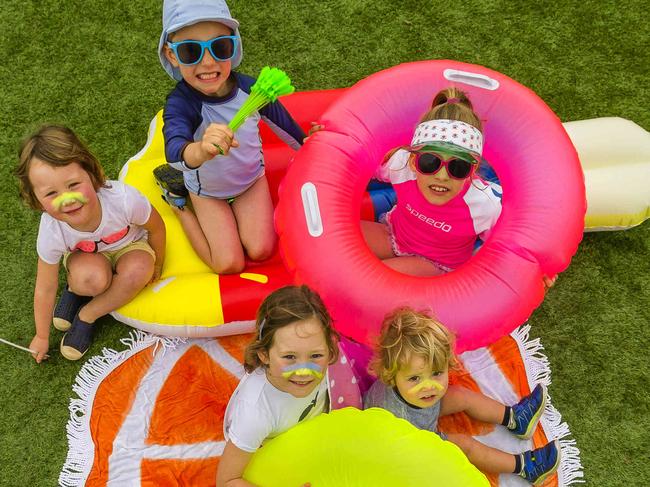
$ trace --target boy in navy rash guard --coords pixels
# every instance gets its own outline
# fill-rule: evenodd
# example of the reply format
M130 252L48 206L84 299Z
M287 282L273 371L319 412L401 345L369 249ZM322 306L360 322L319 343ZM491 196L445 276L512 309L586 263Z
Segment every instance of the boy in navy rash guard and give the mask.
M159 56L166 73L179 82L168 97L164 110L164 135L167 164L156 169L154 175L163 189L163 197L172 206L198 256L217 273L240 273L245 263L245 253L253 260L264 260L272 255L276 239L273 224L273 209L265 171L258 122L262 118L279 137L294 149L298 149L306 136L279 101L268 105L247 119L237 132L236 138L227 125L248 97L255 79L231 70L240 64L243 53L238 21L233 19L225 2L218 0L166 0L163 5L163 27L159 47ZM195 212L184 210L188 194Z

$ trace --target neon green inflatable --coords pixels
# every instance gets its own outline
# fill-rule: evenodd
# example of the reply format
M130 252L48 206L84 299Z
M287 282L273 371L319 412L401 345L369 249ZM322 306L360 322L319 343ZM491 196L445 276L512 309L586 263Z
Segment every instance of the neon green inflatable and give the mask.
M438 485L448 487L489 486L489 482L483 474L470 463L458 447L430 432L419 430L406 421L395 417L387 411L375 408L363 411L352 408L346 408L321 415L314 419L301 424L265 444L253 457L244 474L245 479L263 487L298 487L309 481L312 487L385 487Z

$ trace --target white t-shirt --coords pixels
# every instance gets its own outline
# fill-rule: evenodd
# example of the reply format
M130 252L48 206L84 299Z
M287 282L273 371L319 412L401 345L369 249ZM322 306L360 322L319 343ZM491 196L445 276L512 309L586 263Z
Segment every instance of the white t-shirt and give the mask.
M78 243L82 241L92 241L97 243L97 251L114 251L147 236L146 230L140 226L148 221L151 213L151 203L136 189L118 181L106 181L106 187L100 188L97 192L102 212L102 219L96 230L92 232L84 232L76 230L66 223L52 217L46 213L42 213L37 240L37 251L40 258L48 264L57 264L65 253L74 251ZM125 230L129 229L124 237L113 243L107 244L101 240Z
M259 368L251 373L244 376L230 399L226 410L224 422L224 437L238 448L249 453L255 452L265 440L275 437L304 420L314 417L326 411L329 404L328 397L328 379L327 375L310 395L304 398L297 398L290 394L279 390L270 383L263 368Z

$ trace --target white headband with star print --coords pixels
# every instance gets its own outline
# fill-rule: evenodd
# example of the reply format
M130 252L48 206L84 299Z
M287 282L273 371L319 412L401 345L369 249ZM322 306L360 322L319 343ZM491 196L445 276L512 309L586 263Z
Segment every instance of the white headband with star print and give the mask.
M431 142L445 142L452 143L467 151L481 155L483 147L483 135L476 127L461 121L445 119L439 119L422 122L418 125L414 134L411 145L414 146L425 144Z

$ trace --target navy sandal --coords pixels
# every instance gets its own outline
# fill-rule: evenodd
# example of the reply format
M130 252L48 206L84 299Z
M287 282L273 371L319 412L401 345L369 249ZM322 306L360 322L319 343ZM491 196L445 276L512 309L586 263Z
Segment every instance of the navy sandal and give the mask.
M52 322L54 327L58 330L63 331L67 331L70 327L75 316L80 308L90 300L90 297L82 296L76 294L72 292L66 287L62 293L57 303L53 314L53 318Z
M77 314L74 318L71 327L65 334L60 345L60 352L66 359L74 361L80 359L87 351L92 343L95 325L81 320Z

